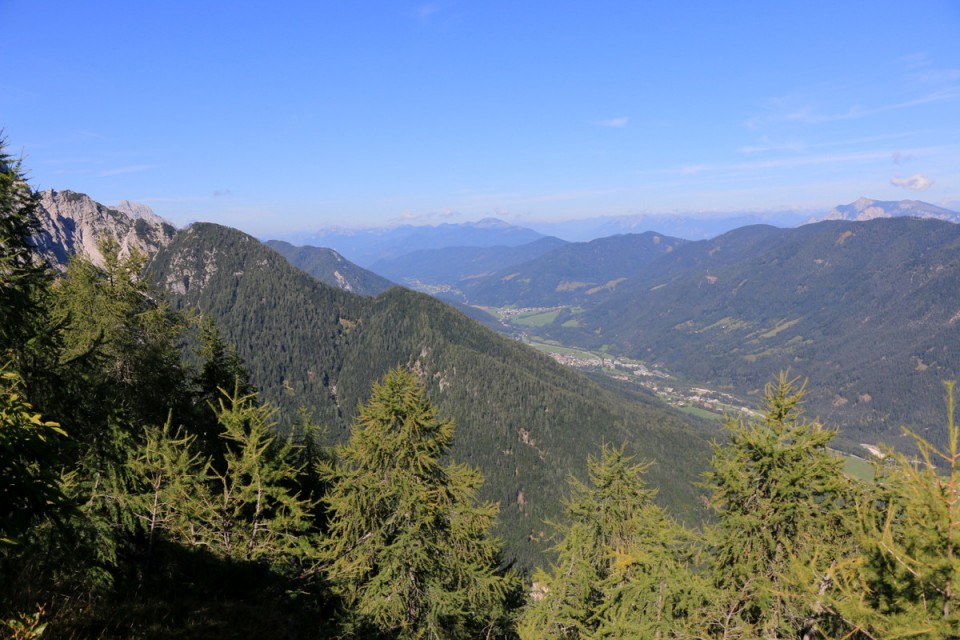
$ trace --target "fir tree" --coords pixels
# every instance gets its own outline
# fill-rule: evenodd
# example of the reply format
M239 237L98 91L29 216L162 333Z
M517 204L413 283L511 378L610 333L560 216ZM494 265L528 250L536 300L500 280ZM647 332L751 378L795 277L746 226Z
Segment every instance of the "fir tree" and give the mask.
M478 504L475 498L483 480L479 472L464 465L443 463L453 435L453 422L439 420L433 407L411 373L394 368L373 389L371 400L362 407L348 443L336 451L337 465L325 469L333 485L326 499L329 510L329 535L323 549L329 583L346 607L346 626L350 632L388 637L445 639L491 636L504 619L506 599L515 582L498 568L499 543L489 533L498 508L492 504Z

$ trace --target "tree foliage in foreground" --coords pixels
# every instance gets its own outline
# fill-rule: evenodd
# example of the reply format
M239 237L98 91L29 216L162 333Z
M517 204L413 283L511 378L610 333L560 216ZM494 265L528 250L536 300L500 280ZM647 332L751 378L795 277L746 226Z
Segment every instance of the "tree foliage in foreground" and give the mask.
M332 486L326 498L329 511L329 533L321 554L327 563L326 574L334 592L344 600L346 628L362 636L409 638L468 638L494 635L505 621L507 600L515 586L514 578L499 568L499 542L489 534L498 508L493 504L478 504L476 496L483 479L476 469L443 461L453 437L453 422L440 420L413 374L394 368L374 387L369 402L362 406L348 443L336 451L337 465L325 469Z
M567 503L568 524L557 525L559 540L554 548L557 558L549 572L539 571L535 574L531 600L517 625L521 638L650 638L669 637L671 632L685 626L698 605L695 578L689 569L692 560L690 535L652 502L656 491L646 488L643 477L648 465L635 463L619 449L605 446L598 457L588 459L589 485L572 478L572 494Z
M719 637L806 637L814 632L822 610L822 595L828 584L826 574L840 550L838 544L844 539L843 508L848 508L849 484L842 471L840 458L826 448L836 434L802 415L803 387L782 373L776 382L766 386L764 411L761 419L730 419L725 426L731 440L715 446L711 470L707 475L707 486L713 491L709 502L717 517L711 541L710 562L715 590L705 623Z
M885 458L875 464L876 481L857 506L855 531L859 554L851 563L837 572L839 587L831 602L835 614L852 629L851 638L960 638L960 430L954 420L954 384L947 382L947 446L941 450L915 433L907 431L917 444L921 457L916 460L888 449Z

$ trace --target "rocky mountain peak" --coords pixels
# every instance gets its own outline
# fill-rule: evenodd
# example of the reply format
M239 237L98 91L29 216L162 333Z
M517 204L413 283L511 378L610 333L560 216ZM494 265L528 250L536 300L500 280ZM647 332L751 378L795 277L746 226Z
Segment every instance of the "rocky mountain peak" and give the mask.
M914 200L888 201L877 201L863 196L852 203L837 206L821 218L814 218L809 222L816 222L822 220L865 221L880 218L901 217L906 216L924 218L930 218L954 222L960 222L960 215L956 212L925 202Z
M111 208L96 202L86 195L67 190L59 191L51 189L40 193L40 206L38 215L42 229L35 239L38 247L52 266L61 271L65 269L69 257L76 254L86 257L99 266L103 266L103 257L98 247L101 240L111 238L117 241L121 248L121 255L128 255L134 250L149 256L170 242L177 229L173 225L156 215L145 205L124 201L116 208Z

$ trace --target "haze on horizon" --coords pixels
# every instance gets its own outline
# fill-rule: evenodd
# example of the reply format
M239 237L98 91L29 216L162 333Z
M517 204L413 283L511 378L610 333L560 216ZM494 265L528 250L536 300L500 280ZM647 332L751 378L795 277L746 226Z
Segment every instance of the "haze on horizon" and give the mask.
M107 205L126 199L143 202L177 224L207 219L260 235L333 226L460 222L493 216L514 223L644 213L823 210L864 196L884 200L917 199L957 209L960 195L960 5L949 1L849 3L643 3L291 2L269 8L254 2L83 3L4 0L0 5L6 72L0 80L0 125L12 151L23 154L34 187L78 190Z

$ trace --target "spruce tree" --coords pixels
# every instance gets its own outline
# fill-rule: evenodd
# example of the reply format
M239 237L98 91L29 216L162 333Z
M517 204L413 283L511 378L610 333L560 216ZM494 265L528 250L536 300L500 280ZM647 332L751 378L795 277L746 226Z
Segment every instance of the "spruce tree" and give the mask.
M332 590L344 601L346 631L376 637L441 639L491 637L504 620L506 599L514 585L513 577L504 576L498 565L499 543L489 533L498 509L494 504L477 504L476 495L482 483L482 474L468 466L444 462L453 434L453 422L441 420L413 374L398 368L387 373L382 382L374 386L370 401L361 408L347 444L336 451L337 466L327 466L324 473L333 484L327 496L329 531L322 553Z

